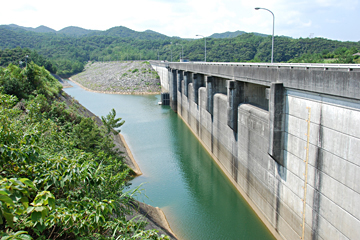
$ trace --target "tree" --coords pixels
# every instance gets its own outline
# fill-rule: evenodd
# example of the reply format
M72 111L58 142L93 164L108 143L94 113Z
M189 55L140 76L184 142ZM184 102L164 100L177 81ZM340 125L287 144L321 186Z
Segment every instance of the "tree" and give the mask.
M116 130L113 128L118 128L122 126L125 122L124 120L122 121L121 122L122 118L119 118L115 119L116 115L116 113L115 109L112 109L109 114L104 117L103 116L101 117L102 121L104 124L107 130L108 135L110 132L110 130L113 134L117 134L121 132L121 130Z

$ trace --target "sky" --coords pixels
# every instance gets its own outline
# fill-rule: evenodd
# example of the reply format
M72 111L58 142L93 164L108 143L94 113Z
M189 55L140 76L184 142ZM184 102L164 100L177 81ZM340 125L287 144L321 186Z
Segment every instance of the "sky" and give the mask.
M123 26L136 31L144 31L149 29L170 36L177 36L183 38L199 38L195 35L209 36L215 33L231 32L236 31L255 32L272 35L273 18L271 13L263 9L255 10L255 6L271 10L275 17L275 35L282 35L296 38L319 37L343 41L360 41L360 0L125 0L108 0L94 1L72 0L51 1L47 0L18 0L1 2L0 15L0 24L15 24L27 27L36 27L43 25L58 30L70 26L75 26L87 29L98 30L105 30L117 26Z

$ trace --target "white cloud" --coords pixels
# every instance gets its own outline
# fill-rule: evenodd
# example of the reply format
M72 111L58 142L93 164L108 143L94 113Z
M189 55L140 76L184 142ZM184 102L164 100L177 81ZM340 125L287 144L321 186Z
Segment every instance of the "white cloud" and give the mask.
M29 5L25 4L26 5L23 5L19 7L16 9L13 10L16 12L22 12L31 11L35 12L38 10L33 6Z

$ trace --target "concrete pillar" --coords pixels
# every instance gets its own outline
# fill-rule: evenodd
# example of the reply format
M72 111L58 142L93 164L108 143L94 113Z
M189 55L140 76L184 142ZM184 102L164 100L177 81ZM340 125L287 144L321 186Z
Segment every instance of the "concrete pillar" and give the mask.
M170 101L170 106L174 112L177 112L177 74L176 70L172 69L169 69L170 75L169 87Z
M269 112L269 145L268 154L276 161L283 166L285 165L284 160L283 152L284 146L284 141L285 119L285 90L282 83L272 83L270 89Z
M183 80L184 72L185 71L178 70L177 73L177 91L182 92L181 81Z
M228 101L227 112L228 126L233 129L234 132L237 132L238 114L238 107L241 102L244 102L244 82L234 81L235 80L231 80L227 81L227 93Z
M185 71L179 70L177 72L177 89L178 93L177 91L178 98L177 100L179 104L178 105L177 113L181 115L182 117L182 92L183 88L182 88L184 72Z
M194 75L190 72L185 72L184 70L184 94L187 98L188 96L188 84L192 82L192 75Z
M213 112L213 106L214 96L213 81L213 77L209 76L205 76L206 89L207 93L207 102L206 109L212 116Z
M197 105L198 103L198 90L200 86L199 79L200 81L199 77L200 79L200 74L193 74L193 91L194 101Z

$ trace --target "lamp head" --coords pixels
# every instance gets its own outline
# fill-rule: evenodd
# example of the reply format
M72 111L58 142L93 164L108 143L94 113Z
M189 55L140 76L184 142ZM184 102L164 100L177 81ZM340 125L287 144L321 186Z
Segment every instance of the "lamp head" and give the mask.
M259 10L260 8L261 7L256 7L255 10Z

